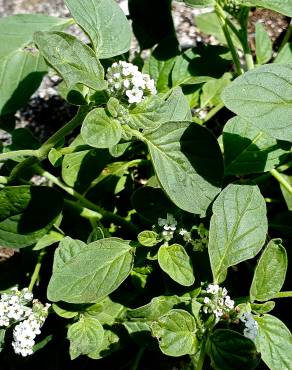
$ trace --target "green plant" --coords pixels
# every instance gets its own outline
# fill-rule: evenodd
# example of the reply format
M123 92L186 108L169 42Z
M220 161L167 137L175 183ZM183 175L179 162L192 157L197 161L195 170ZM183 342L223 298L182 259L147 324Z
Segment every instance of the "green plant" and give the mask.
M107 358L119 358L114 368L148 369L145 352L157 353L158 348L167 358L185 356L180 367L192 369L253 369L264 363L272 370L291 368L291 334L287 326L291 319L280 312L284 321L269 313L276 307L274 300L292 297L291 286L285 281L288 259L284 245L291 243L291 207L292 191L291 168L291 140L292 59L289 27L279 50L275 50L262 24L256 27L256 55L250 49L247 29L250 6L266 7L292 17L292 2L261 0L184 0L190 6L214 6L214 11L197 17L198 27L204 32L213 34L222 45L208 45L182 50L177 41L170 11L170 1L161 2L151 22L155 8L148 12L147 1L129 0L130 15L141 50L133 57L129 56L131 33L130 24L114 0L92 0L85 3L75 0L64 0L74 19L66 20L38 15L17 15L0 20L0 73L1 77L0 127L12 135L12 143L2 146L0 175L0 246L21 249L18 261L4 261L0 310L0 345L14 368L23 368L11 353L11 334L15 352L25 357L35 352L48 357L61 335L65 347L64 328L68 328L67 335L71 360L84 355L108 365ZM60 93L66 101L78 107L76 116L42 144L26 131L15 129L13 122L15 111L25 104L49 69L55 71L61 79ZM90 39L88 45L63 30L73 23L77 23ZM129 347L137 349L137 356L123 364L123 355ZM34 342L49 312L48 324L39 343ZM46 179L46 185L37 186L32 182L35 173ZM33 301L31 291L42 301L49 300L52 306ZM142 49L151 48L151 55L143 61ZM237 115L228 120L229 114L225 107ZM281 291L285 282L287 290Z

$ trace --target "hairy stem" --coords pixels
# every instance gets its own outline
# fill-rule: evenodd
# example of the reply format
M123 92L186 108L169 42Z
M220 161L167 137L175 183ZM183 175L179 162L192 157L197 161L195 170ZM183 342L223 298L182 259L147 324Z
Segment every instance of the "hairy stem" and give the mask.
M36 265L33 273L31 277L30 283L28 289L31 293L33 289L33 288L35 284L38 280L39 278L39 274L41 267L43 259L46 253L46 250L44 249L39 253Z
M9 159L15 159L23 157L28 157L37 156L37 151L35 150L16 150L18 151L14 151L3 153L0 154L0 162L5 161Z
M203 338L201 346L199 359L197 365L196 370L201 370L203 369L206 353L206 338Z
M292 296L292 291L285 291L287 292L283 291L285 292L280 292L275 295L274 298L291 298Z
M272 169L270 172L273 177L291 194L292 196L292 187L289 183L276 169Z

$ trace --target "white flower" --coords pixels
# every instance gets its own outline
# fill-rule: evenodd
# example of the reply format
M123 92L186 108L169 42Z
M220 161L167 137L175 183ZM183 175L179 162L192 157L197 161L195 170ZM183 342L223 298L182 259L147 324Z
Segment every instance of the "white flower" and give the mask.
M234 307L234 301L230 299L231 298L227 295L225 298L224 304L226 304L224 305L230 309L233 309Z
M209 284L206 290L207 293L214 294L214 295L218 293L219 289L219 285L215 284Z
M207 304L209 304L211 302L210 298L206 297L204 299L204 303Z
M127 90L126 93L128 100L130 104L137 103L138 103L142 100L143 96L143 91L137 88L133 88L132 90Z

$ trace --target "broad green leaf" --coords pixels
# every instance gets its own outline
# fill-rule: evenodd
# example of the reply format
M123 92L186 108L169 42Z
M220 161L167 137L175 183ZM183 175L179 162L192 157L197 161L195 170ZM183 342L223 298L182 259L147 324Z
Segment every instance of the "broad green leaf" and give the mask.
M50 230L62 210L63 204L63 200L61 194L55 190L51 188L43 186L30 186L24 185L22 186L16 186L6 187L0 191L0 246L10 248L22 248L34 244Z
M260 250L265 242L267 230L267 221L265 200L256 185L249 185L231 184L224 189L215 201L212 208L213 212L210 225L208 249L214 280L219 283L223 282L226 277L228 267L232 266L255 256Z
M257 68L244 74L233 81L223 92L222 99L226 106L232 111L256 126L273 137L282 140L292 141L292 102L291 98L292 94L292 64L269 64Z
M274 61L274 63L283 64L291 63L292 61L292 43L290 42L291 43L286 43L283 48L279 51Z
M61 30L68 26L72 23L71 20L54 17L40 14L17 14L0 19L0 59L5 56L23 48L33 42L34 33L40 31L46 31Z
M222 103L221 99L220 97L223 90L231 81L232 75L229 73L225 73L221 78L217 79L213 79L208 81L203 85L202 89L202 93L200 99L200 104L201 108L203 108L207 106L213 106Z
M116 320L123 311L124 310L124 306L111 300L108 296L105 299L90 306L85 310L84 315L87 317L91 317L95 318L103 325L112 325L114 324Z
M189 354L195 354L198 348L198 341L196 335L197 328L194 317L186 311L179 309L173 309L153 323L151 328L153 334L159 341L159 346L161 350L165 355L177 357Z
M33 248L33 250L40 250L49 246L53 244L61 241L64 237L64 235L56 231L52 230L50 230L48 234L44 235L36 244Z
M68 334L68 338L70 342L70 353L71 361L81 355L87 355L93 351L95 351L101 347L103 340L104 334L104 330L102 326L99 321L95 318L93 318L82 316L79 321L73 324L69 327Z
M292 194L281 184L280 183L280 187L284 198L287 205L289 211L292 211ZM287 182L291 187L292 185L292 176L284 175L286 174L281 174L281 175Z
M193 284L195 280L192 263L190 258L183 247L178 244L169 245L164 245L159 248L158 255L158 262L162 270L167 274L175 281L184 286L189 286Z
M241 117L237 116L228 121L223 130L224 157L225 161L225 174L243 175L253 173L267 172L279 165L286 157L290 149L291 145L288 143L278 141L249 122Z
M266 31L264 27L261 23L257 23L256 26L255 40L256 44L256 53L257 63L260 64L264 64L268 62L272 57L273 51L272 42L267 31Z
M255 317L258 324L258 334L256 338L256 346L262 357L262 360L266 363L270 370L287 370L291 368L292 360L292 336L289 330L282 321L272 315L266 314L266 315Z
M111 353L116 351L120 349L121 345L120 344L120 339L119 337L114 331L110 330L104 330L103 340L101 346L93 351L87 354L88 357L92 359L100 359L109 356Z
M251 306L252 311L260 315L267 313L273 310L275 306L275 302L273 301L266 301L268 302L260 303L252 303Z
M278 12L287 16L292 17L292 0L241 0L242 5L252 6L252 7L256 6L266 8Z
M103 68L92 49L74 36L61 32L37 32L34 37L34 40L41 53L49 64L57 71L64 80L68 88L73 88L77 84L83 84L94 90L102 90L106 88L106 83L104 80L104 73Z
M256 267L252 283L250 290L250 297L253 302L254 300L261 301L266 301L275 297L275 296L281 289L284 283L287 270L287 265L288 263L286 250L281 244L282 240L278 239L271 240L261 256Z
M140 244L147 247L151 247L157 245L159 242L159 236L155 231L145 230L138 234L138 240Z
M148 146L157 177L162 187L171 200L179 207L186 211L204 216L208 207L220 190L221 181L223 169L222 166L222 159L218 143L212 134L206 129L196 124L187 122L167 122L153 132L143 137Z
M115 145L120 141L122 134L122 130L121 125L119 121L113 118L102 108L96 108L89 113L86 117L84 121L81 129L81 133L82 137L87 144L93 147L98 148L107 148L111 147Z
M86 4L79 0L65 0L65 3L69 9L72 15L78 24L87 34L90 38L98 58L104 59L113 57L125 53L130 49L131 37L131 30L129 22L118 4L113 0L87 0Z
M86 245L71 248L72 243L77 243L67 238L61 242L60 247L56 250L54 260L53 273L48 286L48 299L54 302L62 300L69 303L86 303L95 302L113 292L127 277L131 271L133 263L134 251L129 242L116 238L112 238L102 239Z
M154 96L144 100L132 109L129 110L129 126L138 130L142 129L146 132L152 131L164 123L170 121L191 121L191 113L188 102L181 89L176 87L170 94L165 94L165 96Z
M216 370L253 370L259 365L260 357L256 350L254 342L235 331L224 329L217 329L212 333L208 339L207 348L208 353L211 359L212 368Z
M143 306L133 309L128 309L126 313L127 318L130 320L149 321L153 321L157 320L162 316L168 313L173 307L181 302L178 296L160 296L159 297L155 297L147 304Z
M61 307L55 304L53 304L52 307L56 314L61 317L68 319L70 319L77 316L78 315L78 311L71 311Z

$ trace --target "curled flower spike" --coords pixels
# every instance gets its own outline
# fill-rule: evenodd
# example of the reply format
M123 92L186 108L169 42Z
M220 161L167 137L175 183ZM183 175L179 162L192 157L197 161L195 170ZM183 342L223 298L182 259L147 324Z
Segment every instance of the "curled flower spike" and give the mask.
M258 324L254 319L252 314L248 312L245 312L238 318L244 323L245 327L243 333L244 336L252 340L255 340L256 336L257 338L258 330Z
M129 104L139 103L146 97L157 93L154 80L150 78L149 74L144 74L139 71L137 66L123 61L119 61L112 64L108 69L106 76L108 83L108 89L110 94L122 99L122 98L126 98Z
M204 297L203 304L204 302L202 309L205 314L214 314L217 322L220 320L223 315L227 313L234 308L234 302L227 294L226 288L222 288L217 284L209 284L206 289L206 296Z

